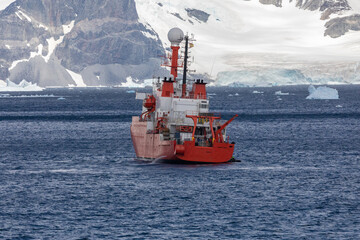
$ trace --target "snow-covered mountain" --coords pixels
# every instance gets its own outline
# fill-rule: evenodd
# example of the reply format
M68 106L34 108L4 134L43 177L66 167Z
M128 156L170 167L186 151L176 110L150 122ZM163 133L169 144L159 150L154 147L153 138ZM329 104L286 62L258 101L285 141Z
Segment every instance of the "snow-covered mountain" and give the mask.
M36 83L41 86L68 85L118 85L132 79L143 80L162 73L164 69L158 67L159 63L158 56L169 50L167 35L169 29L176 26L189 33L194 33L197 40L196 47L191 49L191 55L196 57L191 67L211 79L216 80L215 84L240 86L257 85L264 86L284 84L331 83L359 83L360 41L360 4L358 0L212 0L203 1L181 0L43 0L0 0L0 79L8 78L17 84L23 79Z
M147 0L136 0L140 21L156 31L166 48L166 31L169 26L177 26L188 32L195 33L197 38L196 47L192 50L195 60L193 67L201 72L206 73L220 85L259 85L264 86L282 84L327 83L348 83L359 82L360 74L358 66L360 53L360 34L354 26L360 23L356 20L358 8L351 9L351 1L341 0L303 0L291 1L272 0L248 1L228 0L224 1L210 0L203 2L187 0L166 0L154 2ZM324 12L331 12L332 14L327 13L325 18ZM298 73L295 78L293 72Z
M118 84L130 76L137 78L147 78L159 64L158 56L165 53L155 32L148 30L139 22L134 0L86 0L82 1L74 0L15 0L0 13L0 80L8 78L18 84L23 78L41 86L60 86L75 85L79 86L92 85L113 85Z

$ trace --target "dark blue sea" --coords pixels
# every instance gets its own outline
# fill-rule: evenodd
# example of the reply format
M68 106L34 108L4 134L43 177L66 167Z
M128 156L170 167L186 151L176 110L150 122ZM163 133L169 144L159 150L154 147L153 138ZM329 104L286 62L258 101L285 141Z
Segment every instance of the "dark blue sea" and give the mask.
M240 116L227 127L232 141L237 142L234 157L242 162L213 165L209 164L172 164L159 161L149 162L137 160L132 145L130 134L131 115L140 115L141 101L134 100L135 94L124 89L51 89L36 93L12 93L0 96L0 239L64 239L68 240L103 239L360 239L360 86L334 86L339 92L340 100L306 100L308 93L306 86L291 87L253 88L209 88L212 111L221 112L226 120L236 113ZM274 95L279 90L290 95Z

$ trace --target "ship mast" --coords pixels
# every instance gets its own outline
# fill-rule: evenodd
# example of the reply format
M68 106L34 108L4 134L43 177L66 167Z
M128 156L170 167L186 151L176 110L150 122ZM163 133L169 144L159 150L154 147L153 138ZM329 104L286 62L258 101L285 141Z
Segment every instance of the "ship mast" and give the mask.
M182 98L185 98L186 96L186 85L187 71L187 67L188 51L188 44L189 38L187 34L184 38L185 38L185 48L184 65L183 77L182 92Z

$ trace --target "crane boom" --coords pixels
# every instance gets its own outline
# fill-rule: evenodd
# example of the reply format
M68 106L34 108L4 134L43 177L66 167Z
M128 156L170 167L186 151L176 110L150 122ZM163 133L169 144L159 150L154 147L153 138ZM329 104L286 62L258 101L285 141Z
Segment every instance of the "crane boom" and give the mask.
M223 129L227 126L237 117L238 117L238 114L235 115L229 120L220 127L220 129L218 129L215 133L215 141L218 142L220 138L220 142L224 142L223 137L223 135L221 133Z

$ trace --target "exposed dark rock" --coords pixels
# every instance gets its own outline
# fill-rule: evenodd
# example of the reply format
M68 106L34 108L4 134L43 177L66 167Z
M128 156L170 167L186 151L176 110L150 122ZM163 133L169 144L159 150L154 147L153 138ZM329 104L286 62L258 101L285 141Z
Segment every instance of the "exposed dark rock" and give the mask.
M182 18L179 13L170 13L173 15L183 21L184 21L186 20Z
M327 0L325 1L324 1L320 8L320 11L324 11L328 9L330 9L334 12L338 12L346 10L351 10L351 8L346 0Z
M184 9L186 10L189 17L193 17L200 21L205 22L207 22L209 17L210 17L210 14L207 13L201 10L195 9Z
M268 5L275 5L277 7L282 7L282 0L259 0L260 3Z
M298 7L303 9L312 11L319 10L321 7L324 1L325 0L297 0L297 5Z
M336 18L329 21L325 24L326 29L327 28L325 32L325 36L329 36L333 38L335 38L339 37L343 35L350 30L356 31L360 31L360 14L350 16L341 18Z
M162 54L162 49L160 43L150 38L145 37L141 31L151 33L142 25L135 22L132 24L119 22L115 19L109 19L100 21L94 20L92 21L84 20L78 23L72 32L66 36L63 43L56 49L56 56L62 60L62 65L71 70L78 72L82 71L85 67L96 64L100 64L104 65L111 64L140 64L148 61L149 58L156 57Z
M323 12L328 10L328 14L329 13L329 9L332 13L334 13L346 10L350 10L351 8L348 3L347 0L259 0L260 3L265 4L270 4L274 5L278 7L282 7L282 3L283 1L287 1L291 2L296 1L296 6L302 9L307 10L314 11L319 10Z

